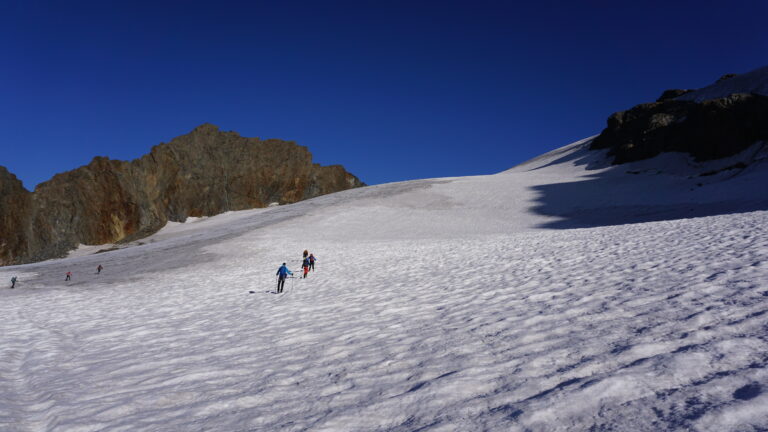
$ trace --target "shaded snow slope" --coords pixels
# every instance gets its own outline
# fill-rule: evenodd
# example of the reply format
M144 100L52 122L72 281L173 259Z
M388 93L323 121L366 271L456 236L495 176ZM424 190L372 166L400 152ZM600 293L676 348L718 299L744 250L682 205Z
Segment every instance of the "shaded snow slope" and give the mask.
M287 206L231 213L169 226L138 244L103 253L0 269L0 278L21 277L17 289L0 292L0 431L129 431L144 430L291 431L413 431L702 430L766 430L768 422L768 214L764 186L767 170L759 146L740 156L753 162L746 170L727 170L701 177L702 170L717 171L727 166L697 165L680 155L668 155L651 165L607 166L602 152L588 152L583 141L496 175L403 182L346 191ZM273 294L275 270L285 260L294 270L304 248L318 254L317 270L307 279L289 279L284 295ZM74 271L74 281L62 281L67 270ZM106 270L94 275L99 262Z
M731 94L738 93L753 93L768 96L768 66L767 66L742 74L737 75L733 77L692 92L683 95L675 99L700 102L705 100L725 97Z

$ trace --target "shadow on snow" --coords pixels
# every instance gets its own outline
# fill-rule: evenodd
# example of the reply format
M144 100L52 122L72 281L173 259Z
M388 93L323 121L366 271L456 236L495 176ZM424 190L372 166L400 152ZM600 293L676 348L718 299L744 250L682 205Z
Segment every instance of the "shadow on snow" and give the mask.
M561 164L573 164L595 173L585 175L582 181L536 185L531 188L537 193L536 203L532 209L535 213L559 218L538 226L543 228L560 229L582 228L650 222L768 210L768 164L763 144L730 159L697 163L682 154L666 154L650 160L611 166L605 151L588 150L588 142L550 162L528 170L534 171Z

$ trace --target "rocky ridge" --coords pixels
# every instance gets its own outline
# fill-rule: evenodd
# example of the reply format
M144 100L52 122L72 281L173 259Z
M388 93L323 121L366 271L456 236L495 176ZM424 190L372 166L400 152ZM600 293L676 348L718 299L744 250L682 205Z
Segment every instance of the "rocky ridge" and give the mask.
M0 265L19 264L63 256L80 244L94 245L132 241L153 233L170 221L182 222L188 217L212 216L226 211L265 207L271 203L287 204L325 194L362 186L362 182L339 165L323 166L312 163L312 156L308 149L291 142L274 139L245 138L234 132L222 132L215 125L204 124L187 134L153 147L150 153L133 161L111 160L105 157L96 157L88 165L60 174L37 186L34 192L27 191L19 180L5 168L0 167Z
M718 159L734 155L759 142L768 142L768 66L742 75L727 74L715 83L700 90L666 90L656 102L641 104L630 109L612 114L608 119L606 128L591 143L591 149L607 149L615 165L650 158L664 152L682 152L690 154L697 161Z

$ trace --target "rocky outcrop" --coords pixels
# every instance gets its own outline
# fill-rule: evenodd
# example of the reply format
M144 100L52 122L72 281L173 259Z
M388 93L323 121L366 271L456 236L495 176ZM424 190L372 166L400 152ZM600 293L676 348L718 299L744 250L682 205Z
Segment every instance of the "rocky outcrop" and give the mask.
M686 152L699 161L717 159L733 155L760 141L768 141L768 97L760 94L733 94L723 97L701 101L674 99L683 95L687 95L689 91L676 91L680 94L666 93L657 102L638 105L629 110L615 113L609 117L607 127L592 142L591 149L608 149L614 164L618 164L650 158L664 152Z
M120 161L98 156L88 165L55 176L50 180L37 186L34 193L27 192L13 174L0 166L0 265L24 263L61 256L79 244L100 244L130 241L153 233L170 221L183 221L190 216L209 216L231 210L239 210L266 206L273 202L284 204L364 185L359 179L338 165L323 167L312 162L312 156L307 149L292 142L271 139L245 138L234 132L222 132L215 126L206 124L168 143L155 146L149 154L132 161Z
M29 251L25 240L29 234L30 228L29 219L31 211L32 194L24 188L22 183L4 167L0 167L0 263L10 263L15 262L15 257L28 255Z

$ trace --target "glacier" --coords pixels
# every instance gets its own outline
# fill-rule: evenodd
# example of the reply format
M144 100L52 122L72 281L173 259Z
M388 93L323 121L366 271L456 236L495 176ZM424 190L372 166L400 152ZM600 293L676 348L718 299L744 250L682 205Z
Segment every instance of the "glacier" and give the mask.
M417 180L349 190L290 205L235 212L169 225L155 235L130 244L83 248L68 258L0 269L0 281L19 276L17 287L0 291L0 431L509 431L658 430L768 431L768 207L766 150L761 143L730 160L698 164L678 153L632 164L610 166L603 151L587 151L587 138L495 175ZM275 273L281 262L298 271L304 248L318 256L317 269L306 279L289 279L285 294L275 295ZM730 169L738 161L750 162L746 168Z

